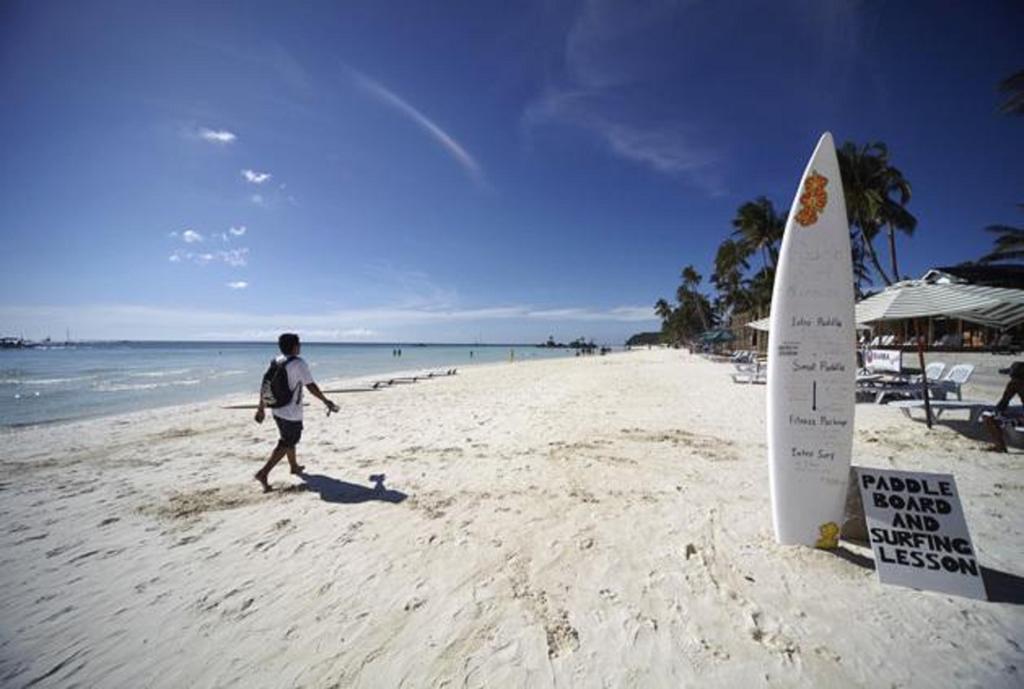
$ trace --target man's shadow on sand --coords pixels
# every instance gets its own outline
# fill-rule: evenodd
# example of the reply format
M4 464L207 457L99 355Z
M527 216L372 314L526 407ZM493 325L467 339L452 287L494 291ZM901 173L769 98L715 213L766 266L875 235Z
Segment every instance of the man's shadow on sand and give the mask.
M985 586L989 602L1000 603L1007 603L1015 605L1024 605L1024 578L1011 573L995 570L982 566L980 569ZM841 546L835 549L828 551L841 559L863 568L872 570L876 569L874 560L848 548ZM858 545L866 546L865 542Z
M384 484L385 476L381 474L370 476L373 485L368 486L351 483L320 474L304 473L299 477L304 481L303 489L318 493L325 502L350 504L359 503L370 501L379 501L397 504L405 500L408 496L403 492L386 488Z

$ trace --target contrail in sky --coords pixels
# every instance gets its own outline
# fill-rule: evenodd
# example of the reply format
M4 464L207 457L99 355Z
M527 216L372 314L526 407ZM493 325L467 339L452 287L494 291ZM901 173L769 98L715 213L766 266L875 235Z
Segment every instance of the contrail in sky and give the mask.
M378 82L366 76L354 69L348 68L356 83L376 99L400 112L425 131L444 147L448 152L466 171L477 184L484 186L483 172L480 166L470 153L452 137L425 115L399 96Z

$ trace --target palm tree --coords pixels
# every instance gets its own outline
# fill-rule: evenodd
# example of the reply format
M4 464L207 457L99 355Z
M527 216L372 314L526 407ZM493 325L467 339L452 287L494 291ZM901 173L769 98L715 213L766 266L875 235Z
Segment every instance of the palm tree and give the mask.
M672 314L672 308L664 298L659 298L654 307L656 315L663 321L663 323L668 321Z
M725 311L736 307L742 287L743 274L749 269L748 254L739 243L731 239L726 239L720 245L716 253L715 262L715 268L711 280L719 294Z
M677 296L681 309L690 314L696 314L702 327L706 331L710 326L706 309L709 309L709 302L697 289L701 283L702 277L691 264L682 268L681 275L682 283L677 291Z
M733 235L738 236L741 247L746 251L746 256L761 251L764 268L775 265L778 257L778 245L782 238L785 225L785 218L776 212L771 201L763 195L751 202L747 202L740 206L732 223L734 230Z
M900 278L896 255L895 232L900 231L911 236L916 226L916 219L904 208L911 198L911 186L898 169L890 165L887 145L877 142L858 147L851 142L847 142L837 151L842 179L848 218L851 225L857 228L861 246L877 273L888 286ZM872 243L884 226L887 230L892 270L892 279L884 270Z
M996 224L985 227L986 231L997 235L994 241L994 250L978 260L982 263L987 263L1024 258L1024 228ZM1024 211L1024 204L1019 204L1018 208Z
M853 267L854 289L856 298L859 300L864 297L864 285L871 283L871 272L865 262L865 251L859 233L855 231L851 231L850 235L851 247L851 255Z
M686 265L681 272L681 278L683 282L683 286L690 291L694 291L699 285L702 279L702 277L695 269L692 265Z
M1021 70L1004 79L999 85L999 91L1004 94L1006 99L1000 107L1000 111L1005 114L1016 115L1024 115L1024 70Z
M746 297L749 301L749 306L758 315L767 314L770 308L774 283L775 267L764 267L746 281Z

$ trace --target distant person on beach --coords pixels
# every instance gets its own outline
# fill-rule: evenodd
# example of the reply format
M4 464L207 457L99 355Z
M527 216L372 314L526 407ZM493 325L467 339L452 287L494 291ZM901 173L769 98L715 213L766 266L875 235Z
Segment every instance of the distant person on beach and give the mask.
M1008 374L1010 379L1005 388L1001 398L997 404L994 413L986 413L983 417L984 424L993 442L992 450L1004 453L1008 451L1005 440L1004 428L1007 424L1020 422L1024 420L1019 413L1008 414L1008 408L1011 400L1016 396L1024 403L1024 362L1019 361L1014 363L1007 369L1001 369L1000 373Z
M266 463L255 475L266 493L272 490L268 482L269 473L282 458L287 456L292 474L301 474L305 467L298 464L296 458L296 446L300 439L303 427L303 386L325 404L331 412L338 412L338 406L324 395L314 381L307 363L300 357L301 345L298 335L291 333L284 333L279 338L279 348L282 354L276 358L275 362L279 367L283 367L287 378L287 387L291 394L290 399L283 405L272 408L272 414L279 431L279 440ZM266 402L262 391L255 417L256 423L262 423L265 417Z

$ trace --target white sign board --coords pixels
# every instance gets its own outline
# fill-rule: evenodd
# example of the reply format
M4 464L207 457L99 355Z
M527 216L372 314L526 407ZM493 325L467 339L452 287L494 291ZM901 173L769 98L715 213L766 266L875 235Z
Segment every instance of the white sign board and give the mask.
M901 372L901 366L902 352L899 350L889 350L869 349L865 351L864 360L865 368L875 372L892 372L897 373Z
M983 600L987 598L981 572L969 534L953 475L894 471L857 467L858 483L865 510L866 524L879 578L882 583L936 591Z

